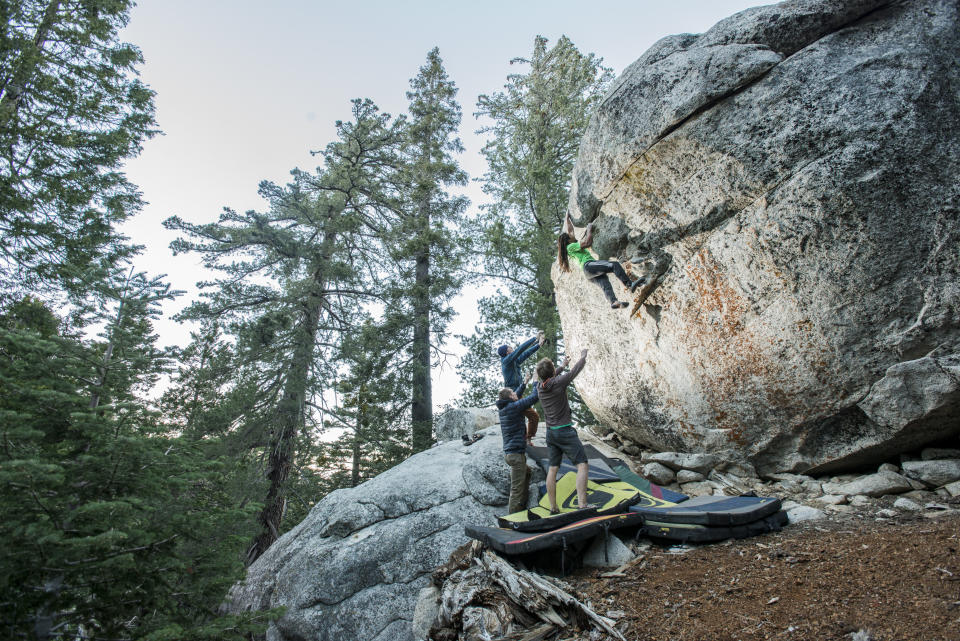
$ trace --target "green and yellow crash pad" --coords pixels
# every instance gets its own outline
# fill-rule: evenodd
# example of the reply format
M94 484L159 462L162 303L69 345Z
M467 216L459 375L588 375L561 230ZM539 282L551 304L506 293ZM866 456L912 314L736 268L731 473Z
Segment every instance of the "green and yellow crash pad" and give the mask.
M587 499L590 507L581 510L577 509L576 472L568 472L557 481L557 502L559 514L550 514L549 498L544 494L537 506L497 518L500 528L529 532L542 532L556 529L574 521L582 520L593 516L620 513L626 511L630 506L654 497L646 496L630 484L619 481L604 483L587 482Z

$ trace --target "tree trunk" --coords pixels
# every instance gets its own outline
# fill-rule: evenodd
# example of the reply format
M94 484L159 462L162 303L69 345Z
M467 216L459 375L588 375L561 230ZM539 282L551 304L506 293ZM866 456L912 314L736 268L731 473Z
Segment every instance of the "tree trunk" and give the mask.
M270 441L267 474L270 485L263 507L258 519L262 529L253 542L247 553L247 565L251 564L265 552L280 536L280 527L286 504L286 483L294 458L297 433L303 423L310 368L315 354L316 337L319 326L325 281L325 269L331 255L336 234L328 229L322 242L317 265L313 271L314 290L303 303L303 316L293 355L284 385L283 395L277 409L276 420Z
M360 476L361 447L364 429L364 412L365 402L362 385L358 398L357 416L352 446L351 487L359 486Z
M416 259L415 280L413 308L414 314L413 320L414 326L413 348L414 364L412 380L412 443L415 453L429 448L432 442L432 390L430 352L430 272L429 255L425 249ZM423 229L429 229L429 221Z

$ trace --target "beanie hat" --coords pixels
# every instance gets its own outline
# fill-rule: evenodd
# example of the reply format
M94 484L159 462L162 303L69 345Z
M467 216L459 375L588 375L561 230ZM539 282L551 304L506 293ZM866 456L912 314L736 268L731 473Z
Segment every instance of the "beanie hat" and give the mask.
M508 345L504 344L500 346L499 346L497 350L497 353L501 358L507 355L507 352L509 348Z

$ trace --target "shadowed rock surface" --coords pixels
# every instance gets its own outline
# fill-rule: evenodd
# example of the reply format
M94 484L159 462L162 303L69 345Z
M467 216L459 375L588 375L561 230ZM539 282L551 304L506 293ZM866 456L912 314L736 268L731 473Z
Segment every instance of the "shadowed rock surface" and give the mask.
M588 127L574 172L570 211L578 226L594 220L599 258L635 259L634 272L659 272L655 285L631 313L610 311L599 289L577 272L553 272L563 329L572 352L590 347L589 362L577 385L595 415L625 438L661 450L715 452L751 460L760 472L793 471L829 472L874 462L960 431L960 134L960 27L956 0L872 1L806 0L750 9L724 20L704 34L671 36L657 43L626 70L608 93ZM614 282L621 299L629 295Z

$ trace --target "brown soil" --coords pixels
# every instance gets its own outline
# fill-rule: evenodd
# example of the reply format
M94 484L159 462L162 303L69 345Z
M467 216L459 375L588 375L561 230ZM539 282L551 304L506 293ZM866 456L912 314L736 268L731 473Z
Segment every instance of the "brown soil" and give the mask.
M655 547L644 550L642 561L624 571L625 577L601 578L605 570L582 569L566 579L598 613L614 617L627 639L658 641L721 641L770 639L796 641L858 640L885 641L960 641L960 516L954 510L938 515L906 515L896 519L852 518L839 521L818 521L789 525L781 532L743 540L680 550Z

